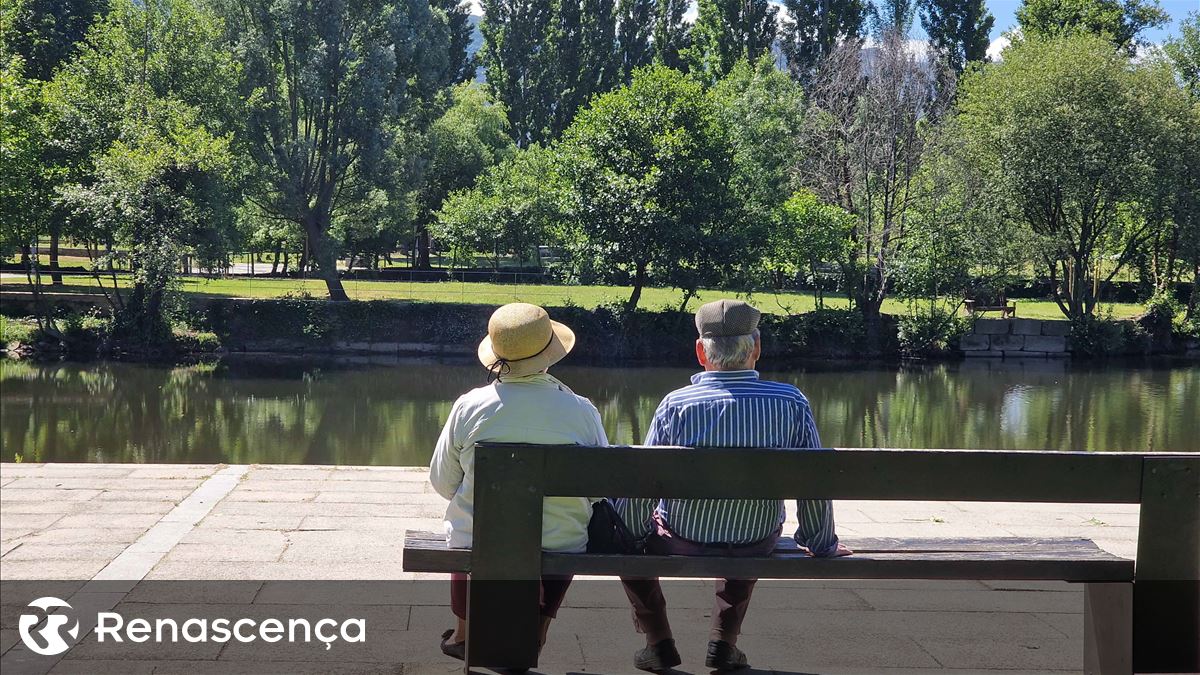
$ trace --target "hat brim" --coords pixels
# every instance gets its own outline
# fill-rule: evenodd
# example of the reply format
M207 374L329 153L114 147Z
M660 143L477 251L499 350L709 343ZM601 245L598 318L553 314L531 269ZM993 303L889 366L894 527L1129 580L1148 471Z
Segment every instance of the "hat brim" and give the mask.
M529 358L507 362L509 369L506 375L510 377L518 377L536 373L542 371L561 360L573 349L575 342L575 336L572 330L564 324L551 320L552 336L549 345L539 353ZM490 368L499 358L493 351L490 336L485 336L478 347L477 354L480 362L486 368Z

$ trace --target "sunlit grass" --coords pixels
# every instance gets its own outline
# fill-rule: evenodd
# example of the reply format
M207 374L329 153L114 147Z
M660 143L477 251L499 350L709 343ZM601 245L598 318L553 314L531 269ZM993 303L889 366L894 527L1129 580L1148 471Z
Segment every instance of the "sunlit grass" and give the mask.
M520 301L550 306L576 305L587 308L628 300L632 288L617 286L574 286L539 284L509 284L466 282L432 282L344 280L345 289L352 299L386 299L495 305ZM179 290L192 294L224 297L271 298L308 293L317 299L326 296L325 283L318 279L220 278L182 277ZM814 293L806 291L776 293L762 292L744 296L766 312L780 314L812 311L817 305ZM665 288L648 288L643 291L640 307L652 310L679 308L683 296L681 290ZM1025 318L1062 319L1063 315L1054 301L1016 299L1017 316ZM69 276L55 292L101 293L94 278L83 276ZM1104 316L1110 309L1114 318L1130 318L1143 311L1142 305L1134 303L1105 303L1098 312ZM723 297L738 297L736 293L719 290L704 290L688 304L693 310L698 304ZM888 299L882 308L886 313L903 314L909 312L909 301L902 299ZM849 301L843 296L825 295L825 306L836 308L849 307ZM13 276L3 279L3 287L15 289L27 288L22 277ZM112 279L101 276L104 287L111 289ZM118 277L118 285L129 284L128 277Z

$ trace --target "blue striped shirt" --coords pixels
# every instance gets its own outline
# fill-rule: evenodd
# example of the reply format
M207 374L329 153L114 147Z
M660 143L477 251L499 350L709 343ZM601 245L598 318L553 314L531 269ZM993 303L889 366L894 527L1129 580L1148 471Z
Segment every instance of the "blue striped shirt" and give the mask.
M761 380L756 370L702 372L693 376L691 385L667 394L658 407L644 444L701 447L749 447L814 449L822 447L807 398L794 385ZM673 534L698 543L750 544L767 538L782 525L786 514L783 500L745 499L669 499L661 500L624 498L615 500L617 508L635 536L649 533L655 511ZM830 500L798 500L799 525L795 540L818 555L833 553L838 543Z

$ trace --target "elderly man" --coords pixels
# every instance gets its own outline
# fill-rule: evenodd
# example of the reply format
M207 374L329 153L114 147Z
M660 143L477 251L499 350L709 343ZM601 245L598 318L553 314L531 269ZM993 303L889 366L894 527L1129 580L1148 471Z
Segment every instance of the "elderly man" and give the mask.
M704 371L693 376L691 385L669 393L659 405L644 444L715 447L816 448L822 447L807 398L793 385L761 380L755 366L760 356L759 311L743 301L721 300L703 305L696 314L696 356ZM649 553L683 555L764 556L772 553L786 518L782 500L619 499L616 506L633 532L645 536ZM646 646L635 654L635 667L652 672L665 671L681 663L668 620L665 601L658 579L622 579L633 609L635 628L646 635ZM717 579L711 633L704 665L721 672L748 667L746 656L736 645L754 585L755 579ZM831 502L827 500L798 500L799 526L794 539L815 556L850 555L850 551L839 544L835 531Z

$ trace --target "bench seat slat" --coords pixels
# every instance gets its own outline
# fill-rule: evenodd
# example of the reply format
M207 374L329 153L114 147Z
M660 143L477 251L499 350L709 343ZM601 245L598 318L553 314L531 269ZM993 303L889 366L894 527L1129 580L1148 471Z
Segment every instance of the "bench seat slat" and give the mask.
M1128 581L1133 579L1134 561L1109 554L1087 539L1041 539L1008 537L988 539L872 539L846 540L846 544L856 551L854 556L838 559L814 559L802 554L791 540L782 540L772 557L744 558L682 556L635 556L544 553L542 566L545 574L564 574L693 577L741 576L765 578L878 579L1001 579L1005 580ZM414 572L464 572L470 570L470 550L446 548L444 534L409 531L405 540L403 570Z

